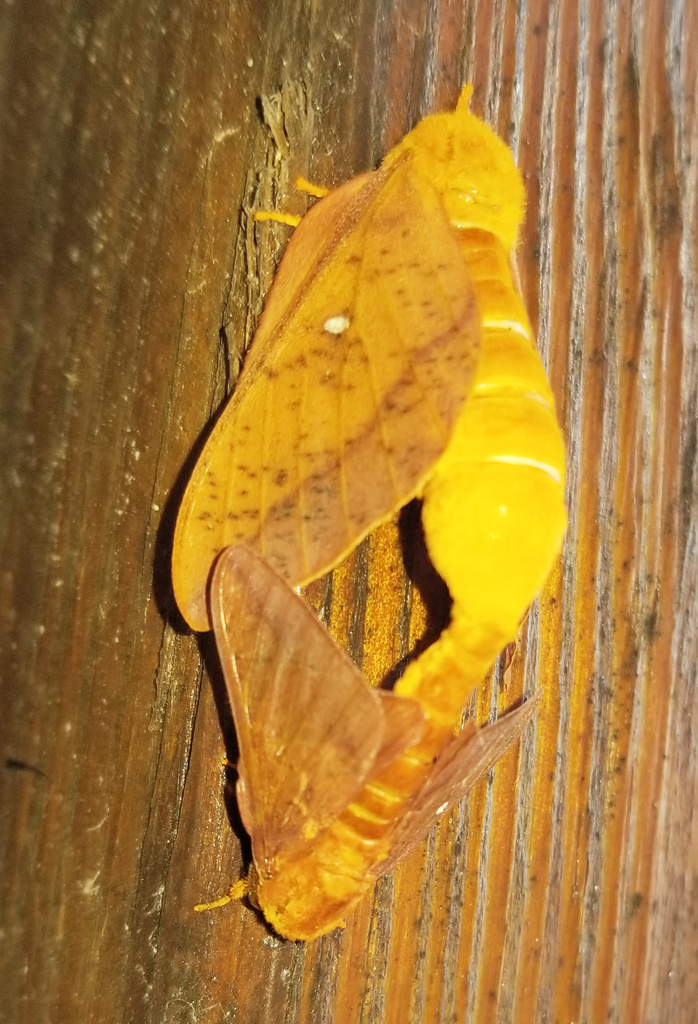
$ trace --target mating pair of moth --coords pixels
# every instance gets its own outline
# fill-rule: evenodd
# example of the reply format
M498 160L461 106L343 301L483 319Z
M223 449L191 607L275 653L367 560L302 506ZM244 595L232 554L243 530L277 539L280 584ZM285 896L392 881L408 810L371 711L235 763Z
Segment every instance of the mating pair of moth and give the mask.
M242 820L252 839L251 895L279 934L310 940L342 924L350 908L425 837L433 823L491 767L531 719L539 694L486 727L460 723L464 706L499 652L515 635L522 615L540 589L560 548L566 522L564 503L564 447L551 392L510 267L524 210L524 186L509 148L468 109L472 89L465 87L455 111L426 117L388 154L378 169L353 178L318 201L297 226L279 268L236 390L210 436L185 493L175 532L173 577L176 600L194 630L214 629L240 745L237 792ZM329 571L374 528L419 495L427 550L453 599L450 623L435 643L410 663L392 691L371 688L294 589Z

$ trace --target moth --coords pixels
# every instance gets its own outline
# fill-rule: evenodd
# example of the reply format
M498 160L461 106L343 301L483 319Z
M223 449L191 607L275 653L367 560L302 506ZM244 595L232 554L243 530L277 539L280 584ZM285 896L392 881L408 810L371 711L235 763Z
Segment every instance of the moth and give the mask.
M193 629L214 628L241 747L238 793L244 822L253 839L253 895L276 930L290 938L313 938L342 923L349 908L422 838L431 823L519 736L535 705L534 699L485 729L459 728L464 705L500 650L515 636L522 615L545 581L565 534L564 446L549 386L511 270L516 239L524 210L524 185L508 147L468 109L472 88L465 87L455 111L427 116L387 155L380 166L330 191L302 218L287 247L236 390L213 430L192 475L179 513L173 548L173 583L178 606ZM436 642L410 664L392 692L372 691L293 590L332 569L370 530L419 495L427 549L453 600L450 622Z

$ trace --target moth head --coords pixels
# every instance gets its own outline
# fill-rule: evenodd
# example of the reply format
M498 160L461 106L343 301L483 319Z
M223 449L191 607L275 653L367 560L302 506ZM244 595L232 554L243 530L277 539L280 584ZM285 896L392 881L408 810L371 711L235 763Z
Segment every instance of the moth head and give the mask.
M472 87L466 86L461 95L456 111L431 115L422 120L388 156L385 163L389 165L409 152L419 174L428 180L440 195L448 218L456 227L484 229L499 238L508 253L514 247L519 226L523 220L525 200L524 183L516 167L512 152L487 124L469 112L468 108Z
M373 886L375 879L368 873L360 880L323 862L321 857L314 859L297 859L278 864L278 870L266 876L260 871L255 894L256 904L274 929L281 935L294 940L310 941L338 927L344 927L347 913Z

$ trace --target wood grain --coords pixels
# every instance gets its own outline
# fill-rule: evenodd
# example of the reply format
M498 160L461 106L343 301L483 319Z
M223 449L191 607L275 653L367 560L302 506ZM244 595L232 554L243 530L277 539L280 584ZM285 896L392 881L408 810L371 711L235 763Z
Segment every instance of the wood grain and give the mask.
M696 286L698 261L698 6L695 0L406 0L342 3L336 0L90 4L36 2L3 6L1 18L0 311L2 434L0 637L2 672L0 1019L15 1022L357 1022L675 1022L691 1024L698 1004L698 611ZM346 929L309 945L281 942L244 903L197 915L192 905L224 891L250 855L218 757L235 754L234 735L212 644L185 631L171 600L168 563L174 514L194 457L234 379L286 237L282 227L250 228L251 205L295 207L288 186L296 172L331 185L371 166L428 110L453 105L463 80L475 83L473 107L511 144L526 178L529 201L519 260L522 287L550 373L569 445L569 530L561 564L525 623L513 662L480 691L475 709L482 720L543 682L544 703L525 739L352 918ZM411 511L364 544L310 596L372 681L395 669L429 622L419 589L418 534Z

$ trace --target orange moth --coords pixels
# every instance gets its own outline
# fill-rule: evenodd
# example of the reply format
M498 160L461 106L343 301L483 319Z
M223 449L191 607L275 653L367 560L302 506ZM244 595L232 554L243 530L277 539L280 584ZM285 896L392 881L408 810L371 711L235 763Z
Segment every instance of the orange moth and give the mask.
M303 217L286 250L237 388L208 440L185 494L175 531L172 578L179 607L193 629L214 628L240 745L238 793L242 817L253 843L252 895L276 930L289 938L311 939L342 924L349 908L422 839L434 821L488 769L531 719L535 698L484 729L460 725L464 705L502 647L514 637L521 617L547 576L564 534L564 448L551 393L510 268L524 207L524 186L508 147L468 110L471 88L466 87L454 112L428 116L387 155L380 167L333 190ZM424 531L430 557L454 598L450 623L435 643L410 665L391 693L372 690L291 587L308 583L336 565L370 530L415 496L421 496Z

